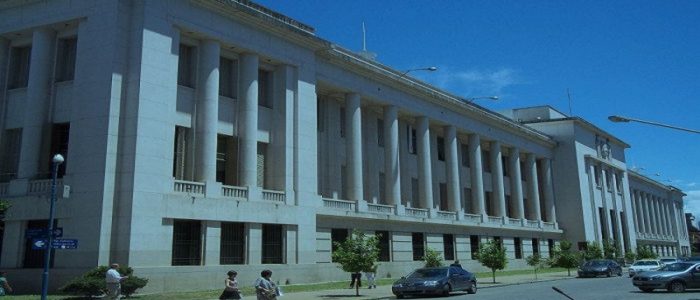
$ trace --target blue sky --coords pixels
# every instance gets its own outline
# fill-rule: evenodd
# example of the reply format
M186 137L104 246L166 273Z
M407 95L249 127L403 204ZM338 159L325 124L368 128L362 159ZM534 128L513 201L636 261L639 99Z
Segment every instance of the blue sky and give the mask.
M687 193L685 209L700 217L700 135L636 123L612 123L607 120L608 115L619 115L700 130L700 1L462 1L458 0L422 1L413 0L353 1L309 0L284 1L262 0L256 2L315 28L318 36L351 50L362 50L362 21L366 25L368 50L378 54L377 60L397 70L434 66L440 69L435 72L412 72L411 75L460 96L467 97L498 95L501 101L479 100L481 105L493 110L541 105L550 105L565 113L569 114L568 89L571 96L571 111L631 145L626 152L628 165L659 181L679 187Z

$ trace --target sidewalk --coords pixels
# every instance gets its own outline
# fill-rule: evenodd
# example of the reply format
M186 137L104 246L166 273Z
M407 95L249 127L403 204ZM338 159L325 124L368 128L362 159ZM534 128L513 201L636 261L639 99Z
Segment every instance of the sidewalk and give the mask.
M379 299L396 299L391 290L391 285L383 285L373 289L362 288L359 290L360 296L355 296L355 289L342 289L326 290L310 292L286 293L277 299L284 300L312 300L335 299L358 299L362 300ZM529 274L525 275L516 275L496 277L496 284L491 283L492 277L482 277L478 278L478 289L492 288L502 286L522 284L544 281L551 281L575 278L576 274L574 269L571 276L567 276L567 271L551 273L539 274L536 281L533 275Z

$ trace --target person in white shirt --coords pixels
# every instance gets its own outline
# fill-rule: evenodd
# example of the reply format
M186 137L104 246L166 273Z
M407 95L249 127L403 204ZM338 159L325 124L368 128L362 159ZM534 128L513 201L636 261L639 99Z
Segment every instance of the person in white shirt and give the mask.
M129 276L123 276L118 272L119 264L114 263L110 265L110 269L106 273L105 279L107 291L106 299L121 299L121 284L120 284L122 280L127 278Z

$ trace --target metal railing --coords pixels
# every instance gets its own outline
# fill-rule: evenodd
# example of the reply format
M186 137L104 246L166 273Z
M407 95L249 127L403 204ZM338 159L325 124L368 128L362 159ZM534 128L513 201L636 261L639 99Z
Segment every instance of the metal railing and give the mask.
M277 202L285 202L286 198L285 192L280 191L268 190L263 190L262 192L262 196L263 200Z
M539 226L539 221L535 220L526 220L525 225L525 227L529 227L538 228Z
M42 179L40 180L33 180L29 182L28 191L29 194L39 194L50 193L51 189L52 179ZM62 185L62 179L57 179L56 181L57 191Z
M510 225L521 226L522 222L521 224L521 219L513 218L508 218L507 221L508 219L508 224Z
M446 211L438 211L437 214L437 218L441 219L454 220L456 219L456 212Z
M556 228L554 223L552 222L543 222L543 228L546 229L554 229Z
M322 200L323 202L323 206L327 208L342 210L347 211L354 211L355 203L355 201L342 200L336 199L324 198Z
M180 180L175 180L174 183L174 190L175 192L179 192L193 194L201 194L203 195L205 191L205 183Z
M405 208L405 212L406 216L419 217L426 218L429 216L428 209L418 208Z
M385 214L393 214L393 206L391 205L378 204L368 203L368 210L369 212Z
M223 185L222 188L222 195L225 197L230 197L242 199L248 199L248 191L246 187L230 186Z
M477 214L471 214L465 213L465 220L472 223L479 223L483 220L482 219L481 215Z
M488 222L491 223L502 223L502 217L490 216L488 216Z

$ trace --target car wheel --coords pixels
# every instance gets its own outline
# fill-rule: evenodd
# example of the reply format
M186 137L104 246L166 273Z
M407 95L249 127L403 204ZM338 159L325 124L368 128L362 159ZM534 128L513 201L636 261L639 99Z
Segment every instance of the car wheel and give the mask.
M679 281L674 281L669 284L668 289L669 292L679 293L685 291L685 285L683 282Z
M400 294L396 294L396 298L399 299L403 299L404 297L404 295Z
M443 287L441 295L447 297L450 295L451 288L449 284L445 284Z
M611 277L612 276L612 272L613 271L609 270L606 275L607 277Z
M652 292L653 292L653 288L640 288L640 290L647 293Z
M622 277L623 275L622 270L621 270L617 273L617 277L618 276Z
M472 281L472 283L469 289L467 289L467 293L470 294L476 294L477 290L477 283L474 281Z

